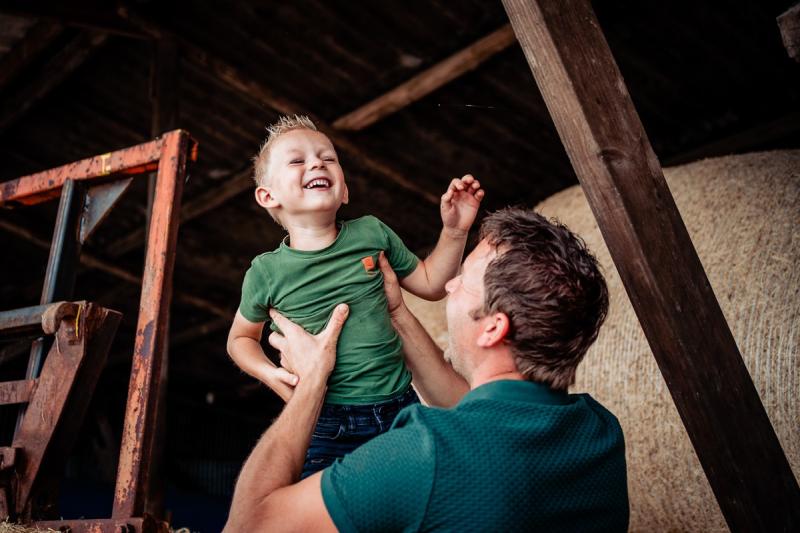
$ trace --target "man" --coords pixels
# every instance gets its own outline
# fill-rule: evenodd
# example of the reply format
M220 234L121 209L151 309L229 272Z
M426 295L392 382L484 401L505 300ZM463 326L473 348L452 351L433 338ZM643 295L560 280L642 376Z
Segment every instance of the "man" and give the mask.
M336 339L347 314L346 306L338 306L325 331L313 337L276 313L272 315L286 336L270 335L270 339L299 381L281 416L264 435L245 464L236 487L226 531L309 530L322 531L465 530L625 531L629 522L623 436L616 418L587 395L569 395L566 391L585 352L595 339L608 307L607 288L594 258L568 229L525 209L506 209L486 217L481 229L481 241L463 263L462 273L447 284L449 346L444 356L405 306L395 277L384 258L380 260L392 322L403 340L406 358L419 394L433 407L411 406L400 413L391 430L324 470L296 484L335 357Z

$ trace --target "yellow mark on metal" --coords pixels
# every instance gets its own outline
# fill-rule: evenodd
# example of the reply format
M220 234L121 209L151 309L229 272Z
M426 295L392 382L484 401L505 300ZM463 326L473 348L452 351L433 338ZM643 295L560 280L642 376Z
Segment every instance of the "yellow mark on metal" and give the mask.
M111 173L111 164L110 160L111 156L111 153L106 153L99 156L101 163L101 175L107 175Z
M75 331L75 336L77 340L79 337L79 322L83 305L84 304L79 304L75 319L74 327Z

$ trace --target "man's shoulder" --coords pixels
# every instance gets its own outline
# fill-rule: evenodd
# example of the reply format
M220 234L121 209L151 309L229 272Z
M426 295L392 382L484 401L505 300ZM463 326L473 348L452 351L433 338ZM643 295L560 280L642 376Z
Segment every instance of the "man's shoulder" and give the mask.
M617 417L607 408L588 393L579 393L577 394L571 394L572 397L580 400L583 404L585 409L589 411L595 416L604 421L612 429L617 431L622 435L622 430L621 425Z

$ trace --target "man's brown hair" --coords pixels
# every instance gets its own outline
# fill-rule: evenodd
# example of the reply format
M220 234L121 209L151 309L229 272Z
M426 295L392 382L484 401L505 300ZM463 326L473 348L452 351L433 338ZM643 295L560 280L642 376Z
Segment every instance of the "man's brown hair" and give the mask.
M608 290L596 260L579 237L557 221L550 221L534 211L520 208L507 208L488 215L482 223L480 235L499 251L487 267L484 277L485 300L481 315L502 311L509 317L510 327L506 342L510 344L519 371L529 380L548 384L551 388L564 390L575 381L576 368L591 344L595 341L608 309Z

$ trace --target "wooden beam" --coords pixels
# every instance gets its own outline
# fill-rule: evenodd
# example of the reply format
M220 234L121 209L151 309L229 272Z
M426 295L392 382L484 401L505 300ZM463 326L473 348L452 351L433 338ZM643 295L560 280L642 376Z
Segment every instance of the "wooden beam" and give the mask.
M173 33L157 24L122 6L118 14L134 25L155 38L171 38L179 43L187 59L200 67L212 73L214 77L244 97L283 114L305 113L311 117L317 125L331 140L338 149L346 153L364 170L375 174L421 197L434 206L439 204L439 196L429 191L405 177L383 162L368 154L341 132L330 126L312 113L307 112L300 105L288 98L280 95L243 73L237 68L223 59L217 57L186 39Z
M332 125L336 129L359 131L419 100L456 78L476 68L485 61L515 43L517 43L511 25L507 24L419 74L377 98L334 121Z
M148 36L119 17L116 12L116 3L112 2L105 3L101 2L75 2L67 3L56 0L3 0L2 7L3 12L20 16L58 22L63 25L87 30L145 40Z
M0 62L0 90L4 89L23 69L58 37L62 34L63 28L60 23L49 21L43 21L34 25L19 42L17 42L9 52L3 56Z
M142 286L142 277L88 253L84 251L80 257L80 262L89 268L95 269L137 286ZM232 318L235 311L228 310L198 296L180 292L175 292L175 299L185 304L190 305L219 317ZM41 248L49 250L51 243L27 229L7 221L0 219L0 228L9 232Z
M199 216L225 203L229 200L245 191L254 189L254 183L252 177L252 171L249 166L225 181L221 185L205 192L186 202L181 209L180 218L182 224ZM138 228L107 247L107 254L112 257L118 257L143 245L145 237L144 229Z
M789 56L796 61L800 62L800 3L797 3L777 18L777 23L779 27L783 42Z
M150 92L152 107L151 130L151 137L155 138L166 132L178 128L179 108L179 85L180 81L179 68L180 61L177 44L170 38L157 39L153 44L151 67ZM145 230L147 232L152 211L157 175L154 171L148 177L146 216L147 223Z
M619 71L588 0L502 0L507 13L591 207L634 308L728 525L732 531L794 531L800 529L800 490L760 400L689 237Z
M92 53L106 41L108 35L99 33L82 33L69 42L45 65L34 79L23 87L17 89L14 93L4 100L0 114L0 131L5 129L20 118L36 103L43 98L53 89L65 80L74 71L88 59Z

